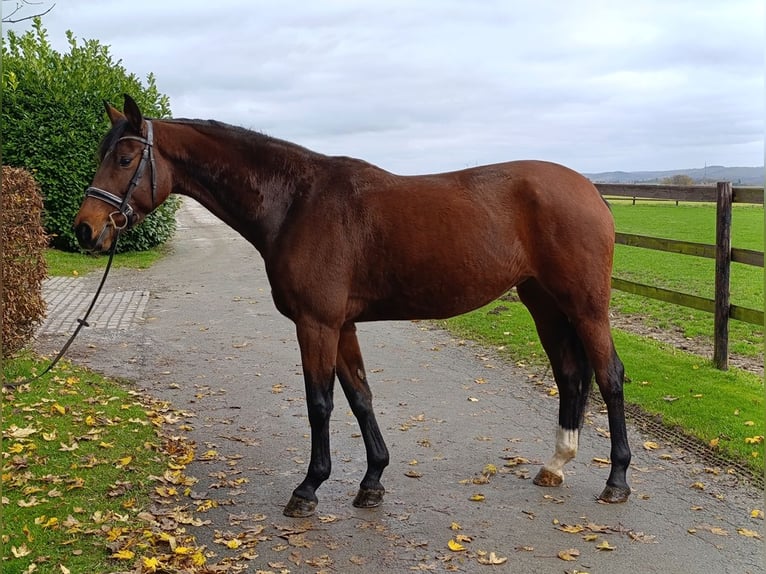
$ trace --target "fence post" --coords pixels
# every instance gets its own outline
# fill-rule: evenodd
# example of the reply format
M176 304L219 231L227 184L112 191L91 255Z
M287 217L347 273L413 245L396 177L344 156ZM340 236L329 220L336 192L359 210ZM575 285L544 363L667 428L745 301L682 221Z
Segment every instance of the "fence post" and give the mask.
M715 367L721 370L728 370L728 325L730 313L730 277L731 255L732 188L731 182L717 182L716 236L715 296L714 335L714 343L713 362Z

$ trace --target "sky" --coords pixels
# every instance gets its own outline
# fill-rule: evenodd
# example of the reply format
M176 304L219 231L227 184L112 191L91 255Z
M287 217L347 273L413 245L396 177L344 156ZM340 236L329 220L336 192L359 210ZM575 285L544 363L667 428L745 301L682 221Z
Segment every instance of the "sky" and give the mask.
M173 116L220 120L295 142L324 154L355 156L401 174L438 172L515 159L541 159L562 163L584 173L693 168L706 165L757 166L764 164L764 2L760 0L375 0L219 0L211 3L188 0L59 0L42 22L55 49L67 52L66 29L82 40L95 39L110 47L110 54L141 79L154 72L159 91L169 96ZM10 27L20 33L30 26L21 22ZM6 12L14 0L1 2Z

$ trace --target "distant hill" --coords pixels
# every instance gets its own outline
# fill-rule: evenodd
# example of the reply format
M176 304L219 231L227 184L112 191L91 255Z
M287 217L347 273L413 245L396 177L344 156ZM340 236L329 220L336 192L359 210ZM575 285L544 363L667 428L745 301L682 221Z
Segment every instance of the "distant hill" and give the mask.
M764 167L738 167L708 166L701 168L682 169L663 171L646 171L628 172L620 171L585 174L591 181L598 183L659 183L662 179L678 175L686 175L692 178L697 183L714 183L720 181L731 181L734 185L747 186L764 186Z

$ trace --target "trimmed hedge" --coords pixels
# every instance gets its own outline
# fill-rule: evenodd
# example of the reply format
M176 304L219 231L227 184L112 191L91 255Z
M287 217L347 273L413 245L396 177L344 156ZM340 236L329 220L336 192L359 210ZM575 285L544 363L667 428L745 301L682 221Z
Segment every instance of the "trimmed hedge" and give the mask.
M2 166L2 191L0 198L0 257L1 268L2 336L0 347L2 357L7 357L21 348L31 338L35 325L45 316L45 304L42 294L42 284L47 272L44 254L48 241L42 225L43 202L38 185L30 174L22 169Z
M128 74L119 61L113 61L108 48L95 40L79 41L68 31L69 52L62 54L52 48L41 20L37 17L31 30L20 36L9 30L2 46L2 157L5 164L28 169L41 186L45 204L44 225L55 248L77 252L79 248L71 226L98 164L97 148L110 126L104 111L103 101L122 102L124 93L129 93L149 117L170 117L169 99L157 90L153 75L148 74L145 87L134 74ZM175 230L175 212L179 204L175 199L162 205L140 225L120 236L119 251L143 250L159 245L171 237Z

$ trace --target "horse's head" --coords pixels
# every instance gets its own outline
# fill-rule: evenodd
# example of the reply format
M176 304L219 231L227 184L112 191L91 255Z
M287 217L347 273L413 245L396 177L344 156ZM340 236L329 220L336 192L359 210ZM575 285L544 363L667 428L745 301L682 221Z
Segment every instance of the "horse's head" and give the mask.
M159 170L161 158L155 158L153 126L151 120L145 120L135 101L125 94L124 114L105 102L107 114L113 126L102 141L99 150L101 162L74 222L75 233L81 246L90 251L108 251L117 237L118 232L138 223L170 195L170 182L162 174L168 170Z

